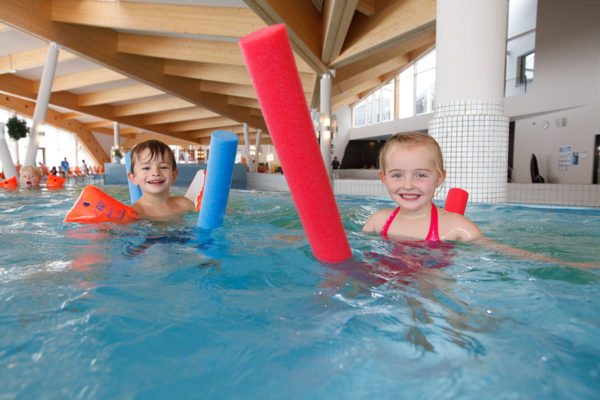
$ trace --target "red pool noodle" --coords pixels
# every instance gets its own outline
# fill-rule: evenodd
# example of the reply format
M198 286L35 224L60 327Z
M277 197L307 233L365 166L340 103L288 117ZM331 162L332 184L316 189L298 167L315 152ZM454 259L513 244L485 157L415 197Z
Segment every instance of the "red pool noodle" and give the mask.
M265 28L246 36L240 40L240 46L271 137L278 154L289 188L314 255L318 260L332 263L344 261L351 257L351 252L316 138L312 122L286 30L284 25L280 24Z
M453 188L449 190L444 207L446 211L465 215L464 214L467 204L468 198L468 192L465 191L459 188Z

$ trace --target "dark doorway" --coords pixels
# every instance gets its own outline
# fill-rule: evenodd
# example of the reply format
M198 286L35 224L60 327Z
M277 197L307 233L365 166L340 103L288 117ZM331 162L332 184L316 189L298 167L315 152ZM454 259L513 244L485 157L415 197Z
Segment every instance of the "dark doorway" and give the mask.
M509 145L508 152L508 165L507 178L507 182L512 182L512 177L514 157L514 152L515 130L515 122L512 120L509 124L509 138L508 147Z
M600 184L600 135L595 135L594 156L593 180L592 184Z
M341 164L341 169L368 169L379 168L378 158L379 156L379 152L385 141L381 140L351 140L346 147Z

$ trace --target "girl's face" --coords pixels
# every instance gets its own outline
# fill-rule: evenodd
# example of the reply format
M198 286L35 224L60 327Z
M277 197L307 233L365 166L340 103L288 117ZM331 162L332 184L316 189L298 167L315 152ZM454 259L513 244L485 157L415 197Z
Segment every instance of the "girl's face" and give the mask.
M142 193L161 194L165 193L168 194L171 186L176 181L177 172L173 170L169 160L164 160L163 155L159 155L155 159L151 159L151 153L149 149L144 149L137 157L135 161L133 173L128 174L130 179L134 184L139 185Z
M19 179L21 187L22 186L28 188L36 188L40 186L40 177L36 174L30 171L26 170L21 172Z
M444 179L437 170L431 154L426 145L416 144L394 144L385 156L385 173L382 173L381 178L392 199L405 211L419 211L430 205L434 197L436 188L441 185Z

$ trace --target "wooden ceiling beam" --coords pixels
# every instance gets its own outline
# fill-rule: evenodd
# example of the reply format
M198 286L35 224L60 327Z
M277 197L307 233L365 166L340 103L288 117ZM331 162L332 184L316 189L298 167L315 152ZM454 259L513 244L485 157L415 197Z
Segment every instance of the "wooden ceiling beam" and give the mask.
M211 129L234 125L238 123L237 122L227 118L219 117L214 117L212 118L208 118L189 121L182 122L169 125L168 131L172 133L201 130L202 129Z
M358 99L362 93L367 92L376 87L382 83L381 79L375 78L368 81L364 81L363 83L352 88L352 89L332 97L333 108L336 109L342 106L346 106L350 104Z
M286 25L290 40L295 53L299 55L306 65L310 67L311 71L302 70L299 64L298 69L304 72L316 72L320 74L328 73L330 68L321 60L322 46L322 40L321 17L318 11L313 5L310 0L289 0L285 1L277 0L243 0L245 4L257 14L268 25L283 23Z
M149 125L163 124L179 122L214 117L219 116L216 113L199 107L189 107L187 108L179 109L151 114L144 117L144 122Z
M107 104L133 100L140 100L146 98L163 95L164 93L160 90L150 86L137 84L139 85L132 85L119 88L83 94L79 95L80 106L89 106L103 104Z
M237 43L233 42L225 42L212 40L184 38L169 36L156 36L127 33L118 33L118 51L121 53L151 57L158 57L168 59L198 62L227 64L245 66L241 52Z
M51 109L47 109L45 124L73 133L78 137L80 142L93 159L93 163L97 165L102 165L106 162L110 162L110 157L104 150L92 133L86 126L78 121L66 118L60 113ZM29 118L32 118L35 110L35 102L16 97L8 94L5 94L0 97L0 107L15 111Z
M363 14L368 17L372 17L375 13L375 0L359 0L357 5L356 10L357 11Z
M214 7L195 5L152 4L152 6L143 3L104 1L76 0L53 0L52 5L52 17L55 21L109 28L119 30L137 30L142 31L221 36L239 38L264 27L265 23L254 13L250 10L245 8L221 7Z
M200 88L202 91L221 94L231 96L243 97L245 98L256 99L256 94L253 86L249 85L230 84L228 83L209 81L200 81Z
M323 46L321 56L322 60L327 64L339 56L346 36L350 26L358 1L359 0L325 0L322 16Z
M12 54L0 56L0 74L42 67L46 61L46 57L48 50L48 46L40 48ZM77 56L66 51L60 50L57 62L63 62L75 59L78 57Z
M107 120L115 121L121 124L135 127L144 130L152 131L164 134L153 127L145 124L142 117L136 116L115 116L114 107L106 105L88 106L80 106L79 96L66 91L51 93L49 104L83 114L88 115ZM0 92L25 99L31 101L35 101L37 96L33 89L33 82L17 76L4 74L6 75L0 75Z
M385 63L398 57L424 47L431 47L435 42L435 30L420 33L400 42L389 48L380 50L369 57L349 65L340 68L336 70L336 75L334 78L334 84L337 82L342 82L366 71L375 68L379 65Z
M357 20L350 29L340 56L331 63L332 68L339 68L370 56L378 51L392 46L424 31L430 31L435 29L436 9L436 0L405 0L403 1L388 1L381 9L377 9L375 16L368 18L359 14Z
M96 69L58 76L53 79L52 92L62 91L111 82L127 79L127 77L109 69L103 68ZM40 81L35 81L34 86L36 93L39 89Z
M116 117L120 117L136 115L159 112L191 107L196 106L192 103L175 97L166 97L160 99L150 100L129 104L115 106L114 111Z
M0 22L7 23L33 35L55 42L61 46L134 79L164 92L238 121L244 121L253 126L267 129L263 119L250 114L248 109L242 107L230 106L227 101L227 96L210 93L199 92L196 85L191 84L189 79L165 75L163 71L164 61L122 53L118 52L119 42L119 33L108 29L54 22L51 18L52 6L51 0L3 0Z
M88 123L85 124L86 128L91 130L94 129L102 127L111 126L113 125L113 121L105 120L99 120L101 121L97 121Z
M245 85L251 85L252 83L245 66L223 64L205 63L174 60L165 60L165 74L195 79ZM312 92L314 88L315 73L299 72L304 92Z
M364 82L375 78L378 79L388 73L397 71L410 62L406 55L401 55L363 71L353 76L346 76L346 79L334 80L332 94L334 97L348 91L352 91L353 88L357 86L361 86Z
M236 96L228 96L228 101L230 105L233 105L245 107L256 109L260 109L260 103L255 99L238 97Z

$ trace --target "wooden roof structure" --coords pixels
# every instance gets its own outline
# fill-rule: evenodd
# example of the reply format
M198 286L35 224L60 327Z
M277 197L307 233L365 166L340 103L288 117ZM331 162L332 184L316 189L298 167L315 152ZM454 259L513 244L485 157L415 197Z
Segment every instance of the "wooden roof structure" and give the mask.
M60 47L58 64L51 95L47 123L77 134L81 142L99 163L109 159L91 132L111 134L113 121L120 123L121 133L131 145L152 136L172 144L207 144L212 131L222 128L242 135L242 123L248 123L253 141L257 130L262 129L262 143L270 143L269 135L237 42L242 37L265 26L278 23L286 23L309 107L318 104L319 75L333 71L333 108L350 105L392 77L403 67L435 44L435 0L3 0L0 14L0 106L31 117L33 112L49 42L56 42Z

